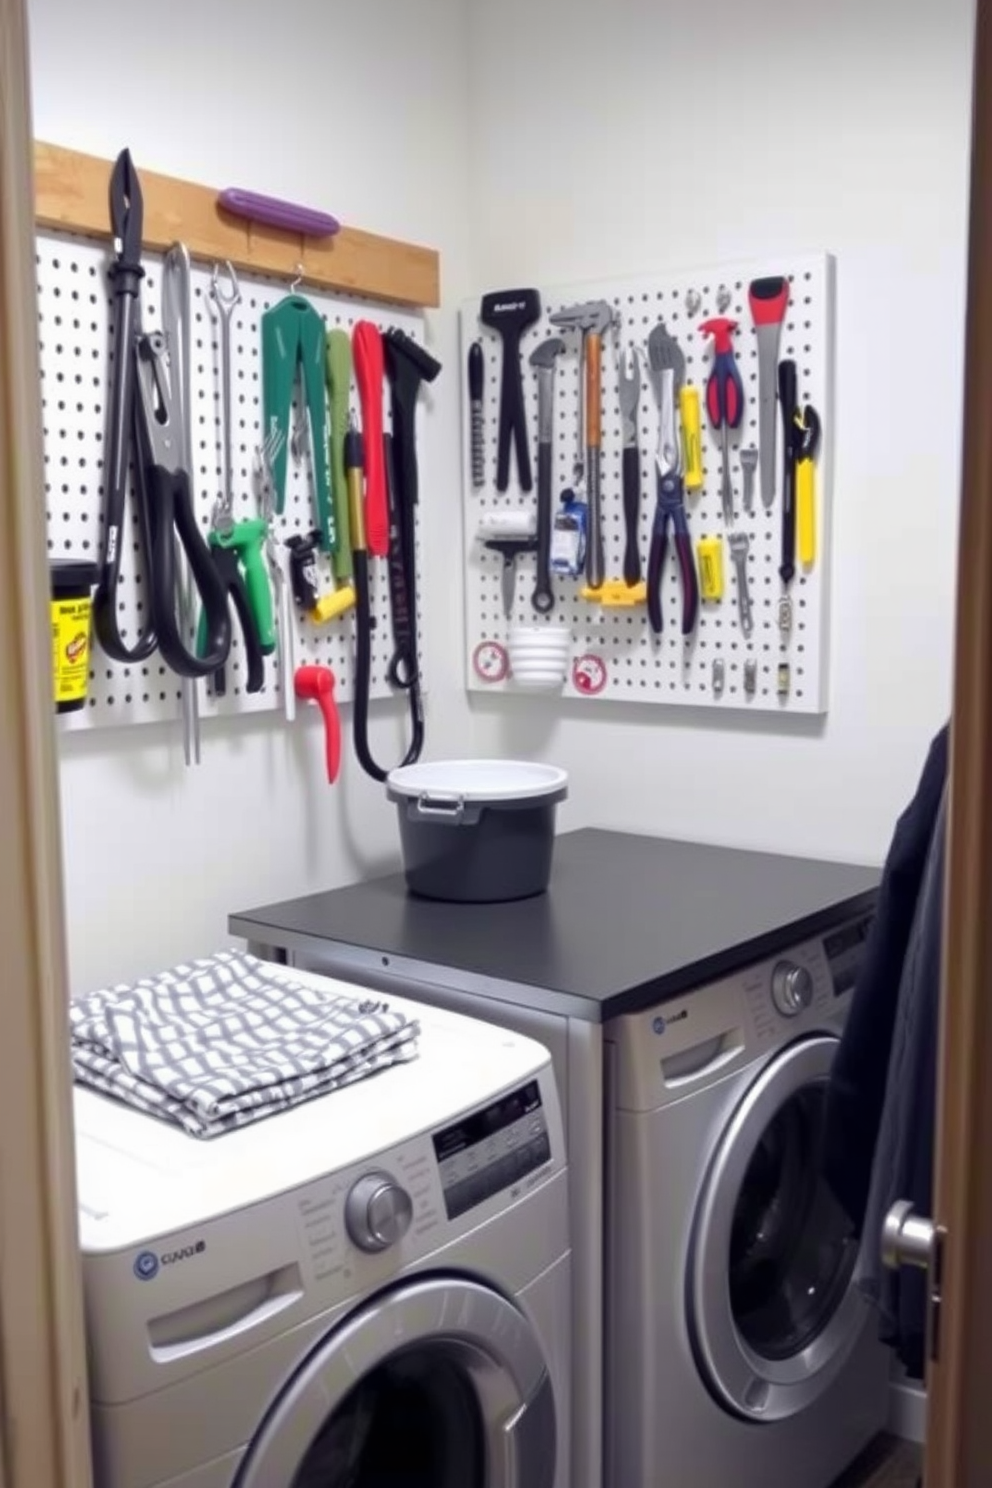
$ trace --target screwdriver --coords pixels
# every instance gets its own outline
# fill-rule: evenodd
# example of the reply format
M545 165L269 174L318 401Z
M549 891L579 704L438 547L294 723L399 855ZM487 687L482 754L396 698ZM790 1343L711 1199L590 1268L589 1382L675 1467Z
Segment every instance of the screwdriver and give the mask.
M729 430L738 428L742 421L744 398L742 382L733 350L732 335L738 323L723 316L704 321L699 328L701 334L714 337L714 360L706 388L707 413L711 424L720 434L722 458L722 502L724 521L729 527L733 521L733 496L730 471L729 446Z

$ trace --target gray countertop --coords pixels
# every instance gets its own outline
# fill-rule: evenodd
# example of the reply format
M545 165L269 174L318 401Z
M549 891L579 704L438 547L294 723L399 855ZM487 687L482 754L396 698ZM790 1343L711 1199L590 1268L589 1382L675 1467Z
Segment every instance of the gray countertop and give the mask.
M409 896L402 873L230 915L230 933L274 950L319 955L322 965L352 978L377 969L595 1021L646 1007L769 956L873 907L880 874L877 869L590 829L558 836L551 885L546 895L512 903L489 905L443 904Z

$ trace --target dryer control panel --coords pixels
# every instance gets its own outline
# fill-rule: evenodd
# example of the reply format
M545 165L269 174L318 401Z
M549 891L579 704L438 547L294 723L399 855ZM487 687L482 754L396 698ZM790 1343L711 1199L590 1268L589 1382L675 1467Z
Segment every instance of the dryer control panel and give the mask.
M735 1070L802 1033L839 1028L864 955L873 915L854 916L822 935L789 948L728 977L683 994L642 1013L623 1015L605 1025L606 1044L614 1048L615 1100L623 1109L646 1110L676 1099Z
M434 1135L433 1140L448 1219L454 1219L546 1163L551 1158L551 1145L538 1081L533 1080Z

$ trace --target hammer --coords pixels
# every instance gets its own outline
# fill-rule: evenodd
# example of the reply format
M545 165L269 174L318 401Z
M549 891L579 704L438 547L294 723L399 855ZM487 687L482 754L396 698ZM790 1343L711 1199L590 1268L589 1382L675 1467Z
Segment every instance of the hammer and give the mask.
M561 328L578 329L581 333L581 367L585 393L585 439L588 521L588 541L586 567L589 589L596 590L602 587L605 571L600 475L601 437L601 367L602 339L613 323L613 310L607 301L583 302L550 314L551 323ZM580 386L580 445L583 425L582 412L583 403Z

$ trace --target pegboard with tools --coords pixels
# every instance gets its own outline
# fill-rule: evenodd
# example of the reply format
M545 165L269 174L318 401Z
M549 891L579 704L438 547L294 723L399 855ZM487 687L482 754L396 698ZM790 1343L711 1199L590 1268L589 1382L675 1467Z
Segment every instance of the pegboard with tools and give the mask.
M527 695L528 684L565 697L795 714L826 712L831 489L834 263L828 255L816 255L572 286L496 292L462 306L464 529L467 688ZM550 491L551 531L538 540L541 478ZM566 636L567 661L557 684L542 676L559 665L552 642ZM664 566L656 573L661 547L651 533L665 527ZM536 662L513 663L526 644L535 648ZM600 519L594 522L597 467ZM522 405L513 390L519 365ZM540 626L555 632L542 646Z
M37 239L37 278L49 556L99 560L102 552L104 455L113 337L113 298L107 277L110 247L75 236L45 231ZM291 291L288 281L240 273L240 298L231 316L234 519L258 517L262 411L260 319ZM220 369L220 324L208 266L191 268L190 387L193 462L192 491L197 520L205 536L223 483L223 438ZM142 663L122 664L107 658L94 636L86 707L59 720L66 729L84 729L178 719L182 684L156 651ZM355 643L353 610L319 625L291 602L294 665L325 665L334 672L338 702L353 697ZM196 682L201 719L282 709L284 701L278 654L266 655L262 691L247 693L240 626L234 621L225 695L216 697L208 680ZM310 533L317 525L313 496L309 436L297 383L291 412L292 448L288 455L284 511L272 520L283 564L287 538ZM351 331L359 320L398 327L422 342L422 316L414 311L306 289L306 296L328 327ZM133 491L128 499L118 600L121 637L131 645L145 625L147 581L133 524ZM373 615L371 698L398 697L386 674L394 649L385 561L369 561ZM141 289L141 329L152 332L162 326L162 257L146 251ZM316 555L316 579L321 594L331 594L335 583L331 557ZM385 428L391 427L388 389L384 395ZM359 406L352 388L351 408Z

